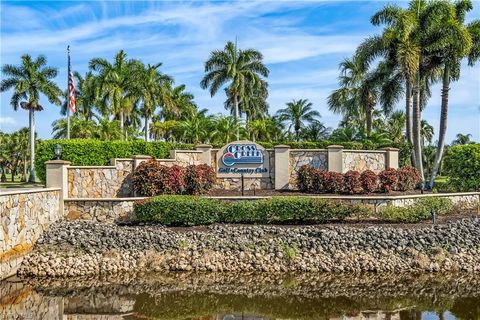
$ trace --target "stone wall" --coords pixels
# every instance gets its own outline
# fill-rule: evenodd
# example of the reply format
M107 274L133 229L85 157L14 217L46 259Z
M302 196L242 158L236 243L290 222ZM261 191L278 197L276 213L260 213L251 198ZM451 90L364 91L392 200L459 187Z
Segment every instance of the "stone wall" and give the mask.
M321 150L299 150L291 149L289 157L289 189L296 189L296 182L298 174L298 170L304 165L310 165L317 169L324 170L328 170L328 157L327 150L319 149Z
M371 170L376 173L378 173L386 168L386 151L368 151L344 150L342 155L343 167L343 171L344 173L351 170L362 172L366 170Z
M36 241L48 227L62 217L62 213L60 213L60 189L41 189L0 193L0 221L1 225L0 232L0 279L13 275L20 264L25 254L31 250Z
M133 212L134 201L144 198L122 198L98 199L92 198L94 199L67 199L64 203L64 215L67 220L83 220L100 222L105 223L109 223L120 222L128 219Z

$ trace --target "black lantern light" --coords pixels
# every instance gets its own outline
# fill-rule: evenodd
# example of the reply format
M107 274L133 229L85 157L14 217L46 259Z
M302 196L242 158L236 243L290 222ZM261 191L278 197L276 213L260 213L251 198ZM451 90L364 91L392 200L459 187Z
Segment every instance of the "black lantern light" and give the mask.
M60 144L56 144L54 147L54 152L57 160L60 160L61 158L62 148Z

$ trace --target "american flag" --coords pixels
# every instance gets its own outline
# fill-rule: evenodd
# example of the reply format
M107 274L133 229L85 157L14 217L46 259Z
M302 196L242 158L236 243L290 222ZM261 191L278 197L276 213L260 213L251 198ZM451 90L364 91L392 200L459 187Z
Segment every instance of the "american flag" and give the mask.
M72 113L76 112L75 97L75 90L73 72L72 74L70 63L70 49L68 45L68 104L70 109Z

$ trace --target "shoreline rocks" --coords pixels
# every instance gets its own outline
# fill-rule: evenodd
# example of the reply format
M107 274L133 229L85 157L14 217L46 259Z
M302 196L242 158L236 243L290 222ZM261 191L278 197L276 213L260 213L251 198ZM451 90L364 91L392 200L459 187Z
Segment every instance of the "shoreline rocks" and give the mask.
M480 218L475 217L439 225L410 228L385 226L352 227L347 225L327 226L309 226L215 225L198 228L167 228L160 226L121 226L88 222L60 222L53 225L39 240L33 251L24 261L18 272L22 276L67 277L89 275L104 275L134 271L203 271L226 272L398 272L425 272L462 271L472 273L480 273Z

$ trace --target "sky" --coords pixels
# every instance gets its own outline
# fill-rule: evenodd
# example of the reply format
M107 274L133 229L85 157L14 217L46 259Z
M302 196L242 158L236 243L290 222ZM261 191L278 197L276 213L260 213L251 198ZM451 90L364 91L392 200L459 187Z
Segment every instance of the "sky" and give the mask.
M270 113L272 114L293 99L305 98L311 101L327 126L336 127L341 117L328 111L327 96L337 87L338 65L343 59L351 56L360 42L368 36L380 33L381 27L372 26L369 21L372 14L386 4L394 1L229 1L176 1L172 2L106 1L1 1L0 63L19 65L21 54L46 55L49 65L58 68L59 72L55 80L62 89L67 87L67 67L66 46L71 45L72 69L84 74L88 69L88 61L95 56L112 60L117 51L124 49L129 57L140 59L146 63L162 63L161 71L174 77L176 84L186 84L187 90L195 95L195 101L200 108L207 108L212 113L227 113L223 106L225 96L222 89L213 97L198 86L204 74L203 65L212 50L222 49L227 41L237 41L239 49L255 48L264 54L264 61L271 72L268 78ZM462 78L451 86L447 141L451 141L457 133L472 134L474 140L480 141L480 63L474 67L462 66ZM28 113L21 109L15 112L9 103L12 92L3 92L0 101L0 131L12 132L28 125ZM61 117L59 107L51 104L43 97L44 111L36 113L36 129L40 138L49 138L51 134L51 123ZM440 86L436 84L423 117L437 129L439 120ZM480 1L474 1L474 10L468 14L467 21L480 18ZM402 7L408 2L395 2Z

